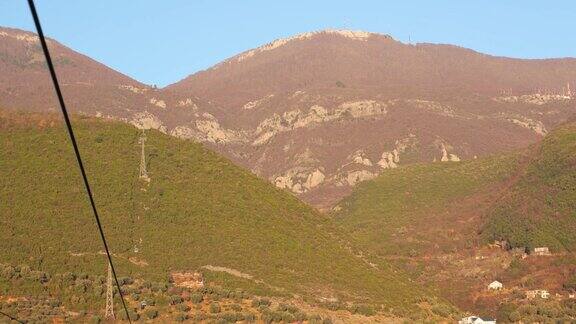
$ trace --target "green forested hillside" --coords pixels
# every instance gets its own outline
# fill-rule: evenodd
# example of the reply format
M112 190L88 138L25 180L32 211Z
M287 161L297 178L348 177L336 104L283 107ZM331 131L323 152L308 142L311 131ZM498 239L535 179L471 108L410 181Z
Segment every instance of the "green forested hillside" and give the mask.
M197 144L173 138L157 132L148 133L147 145L151 183L138 180L139 148L137 144L138 130L124 124L79 118L75 122L75 129L111 250L114 254L120 276L140 277L152 280L164 280L170 271L197 270L206 265L228 268L243 274L237 281L279 293L367 302L383 305L385 311L402 312L413 311L423 295L422 290L412 284L399 273L385 265L376 270L352 254L344 245L345 237L341 236L338 244L333 238L331 221L282 191ZM0 263L29 266L33 269L56 273L71 271L103 275L106 268L101 244L65 129L60 125L50 126L44 121L19 122L0 115L0 241L2 245ZM224 273L210 278L224 283L235 278Z
M548 246L552 249L574 251L576 248L576 123L571 123L557 129L543 140L541 144L534 149L533 157L512 188L495 203L494 207L488 215L489 219L484 228L484 236L488 239L507 239L514 247L525 247Z
M576 124L572 123L559 128L547 136L542 142L527 150L478 160L453 163L437 163L409 166L385 172L374 180L360 184L351 196L341 202L332 216L345 229L365 248L381 255L397 254L406 255L432 248L456 249L458 239L468 245L480 242L486 243L498 239L508 240L512 245L520 247L547 246L558 249L575 250L576 244ZM410 239L406 239L406 233L411 234Z
M354 193L339 204L333 214L335 221L350 232L354 239L367 249L382 255L394 254L407 256L415 251L422 251L441 243L442 239L451 242L444 247L450 249L453 245L452 241L455 237L470 233L451 233L450 228L462 227L456 223L458 214L463 219L462 208L456 207L456 214L448 219L448 214L452 214L453 207L458 205L468 197L479 193L496 183L502 181L512 174L518 157L511 155L480 160L452 163L438 163L415 165L388 170L375 179L361 184L355 189Z

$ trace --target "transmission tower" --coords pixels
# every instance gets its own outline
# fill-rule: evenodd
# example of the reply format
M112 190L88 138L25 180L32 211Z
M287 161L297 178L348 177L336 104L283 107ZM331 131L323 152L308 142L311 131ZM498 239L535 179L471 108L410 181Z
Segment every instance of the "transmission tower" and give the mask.
M139 139L139 143L141 146L141 158L139 170L139 178L144 180L146 181L150 181L150 179L147 173L146 164L145 147L146 137L144 129L142 129L142 134Z
M105 284L107 285L106 300L105 319L115 319L113 303L113 290L112 269L110 263L108 263L107 283Z

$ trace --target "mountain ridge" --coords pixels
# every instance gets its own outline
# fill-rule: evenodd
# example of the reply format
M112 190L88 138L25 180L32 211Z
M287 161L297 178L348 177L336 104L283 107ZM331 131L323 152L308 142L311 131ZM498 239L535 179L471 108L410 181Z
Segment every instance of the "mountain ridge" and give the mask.
M199 141L255 173L322 209L329 209L358 183L372 178L388 169L409 163L465 160L527 146L535 142L553 128L574 114L574 98L568 89L570 82L576 82L576 59L542 60L522 60L493 57L463 48L445 45L414 45L398 42L389 36L371 33L333 30L306 33L275 41L229 58L217 68L202 71L166 88L158 89L114 82L100 85L80 83L64 86L64 95L72 112L124 121L142 128L152 128L177 137ZM22 63L0 60L0 69L12 69L13 73L0 82L0 105L10 108L41 109L56 109L56 101L49 101L51 88L48 79L39 90L30 86L12 87L9 79L31 74L32 65L25 58L40 55L39 50L24 43L12 43L23 58ZM64 84L71 78L70 66L56 66ZM0 44L0 58L11 52Z

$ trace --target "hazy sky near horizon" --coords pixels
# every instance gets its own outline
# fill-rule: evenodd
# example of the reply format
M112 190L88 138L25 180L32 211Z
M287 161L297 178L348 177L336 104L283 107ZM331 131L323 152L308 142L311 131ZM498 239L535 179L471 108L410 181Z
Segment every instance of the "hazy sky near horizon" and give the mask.
M68 46L144 83L162 86L175 82L195 72L209 67L231 56L280 38L303 32L324 29L342 29L361 30L388 34L401 41L455 44L493 55L527 58L576 57L576 1L502 0L469 1L457 0L407 0L403 1L367 0L346 1L314 0L267 1L263 0L109 0L87 1L59 0L35 0L45 34ZM26 0L0 0L0 26L34 30Z

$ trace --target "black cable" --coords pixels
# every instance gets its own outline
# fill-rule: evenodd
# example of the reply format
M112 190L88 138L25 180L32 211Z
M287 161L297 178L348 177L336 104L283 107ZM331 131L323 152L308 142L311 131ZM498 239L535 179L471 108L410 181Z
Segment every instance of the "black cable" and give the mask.
M96 207L88 180L83 164L78 147L67 111L63 97L57 78L47 45L41 26L39 18L34 4L34 0L28 0L29 5L34 21L35 25L43 50L45 57L53 83L65 121L70 139L72 143L78 164L91 205L98 228L105 250L118 290L128 320L131 324L131 320L129 314L115 270L100 220Z
M9 318L10 320L15 321L19 323L25 324L25 322L18 319L8 314L1 311L0 310L0 314L5 316Z

